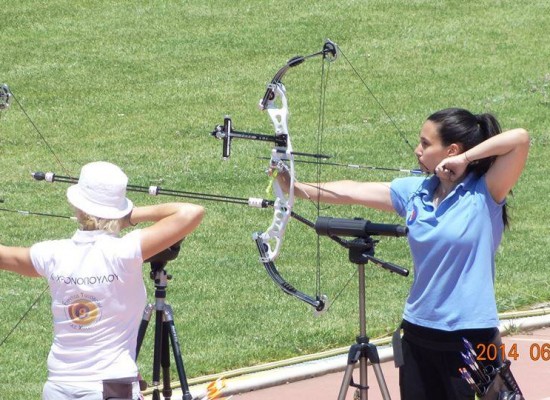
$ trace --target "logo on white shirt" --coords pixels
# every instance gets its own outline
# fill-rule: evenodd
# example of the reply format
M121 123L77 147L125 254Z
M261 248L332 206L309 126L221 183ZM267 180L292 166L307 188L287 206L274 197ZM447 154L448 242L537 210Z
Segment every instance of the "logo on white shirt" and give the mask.
M100 302L95 296L81 294L71 297L64 302L67 317L71 322L71 326L76 330L88 329L95 325L101 318L101 309L102 307Z

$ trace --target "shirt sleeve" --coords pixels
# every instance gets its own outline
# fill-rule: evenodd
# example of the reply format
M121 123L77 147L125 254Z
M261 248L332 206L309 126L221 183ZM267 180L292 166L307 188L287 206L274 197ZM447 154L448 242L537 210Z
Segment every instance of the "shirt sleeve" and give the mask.
M34 267L38 274L45 277L49 275L50 268L52 267L54 258L53 255L53 246L51 242L47 241L37 243L31 246L30 253L31 261Z
M114 252L116 256L127 268L136 266L140 267L143 263L141 248L141 229L136 229L120 238L118 243Z
M488 189L485 177L485 175L480 179L478 181L476 187L476 191L484 196L488 209L491 215L491 220L500 222L502 219L503 206L506 204L506 199L499 203L495 201Z
M390 185L391 197L392 204L398 215L402 217L406 216L407 209L407 205L413 193L419 190L422 184L423 178L411 177L404 178L397 178L392 181Z

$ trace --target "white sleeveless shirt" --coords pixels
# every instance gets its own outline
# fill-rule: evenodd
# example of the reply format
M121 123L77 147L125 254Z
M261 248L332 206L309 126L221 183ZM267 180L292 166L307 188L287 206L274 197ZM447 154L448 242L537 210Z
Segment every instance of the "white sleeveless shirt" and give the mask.
M142 260L139 229L120 238L102 231L77 231L71 239L47 241L33 245L30 251L32 263L39 274L47 279L51 293L54 330L54 338L48 358L49 380L63 382L89 382L138 376L137 366L135 362L137 335L146 301L146 293L142 272Z

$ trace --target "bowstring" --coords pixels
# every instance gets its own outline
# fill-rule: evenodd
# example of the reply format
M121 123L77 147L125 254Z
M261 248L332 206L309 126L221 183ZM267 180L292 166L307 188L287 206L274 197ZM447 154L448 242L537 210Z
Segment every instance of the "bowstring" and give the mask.
M27 119L39 136L62 169L66 175L71 175L65 166L55 152L40 130L29 115L26 110L18 99L10 89L11 95ZM47 282L45 286L40 293L33 301L26 311L22 315L4 338L0 341L0 347L5 343L30 312L41 299L46 292L49 287Z
M60 159L54 151L52 147L41 132L37 126L26 111L25 109L10 89L10 92L15 101L18 105L27 119L33 127L41 139L62 169L66 175L72 175L68 171L64 164L62 163Z
M388 119L398 134L414 155L415 150L414 146L409 141L406 136L374 93L361 75L347 57L339 46L340 53L353 72L353 73L360 81L364 87ZM327 309L327 312L334 302L342 293L344 289L348 286L351 281L352 275L341 290L337 294ZM430 178L433 174L426 174L423 180L420 181L418 186L414 193L416 194L422 187L425 181ZM398 218L403 219L396 212L393 215L393 221L396 221ZM395 193L395 189L391 188L391 181L388 181L390 192Z
M43 288L41 292L37 297L18 320L16 323L10 330L6 335L0 342L0 348L14 332L40 300L46 291L48 290L49 286L46 284Z
M350 61L339 46L340 53L347 63L352 70L354 74L360 81L364 87L374 100L383 112L397 132L410 149L414 153L414 148L409 141L405 135L399 127L383 105L378 99L365 80Z
M317 154L324 154L322 147L323 137L325 126L325 117L326 95L330 70L330 62L328 63L328 67L325 67L326 61L324 56L321 60L320 90L319 103L319 113L317 132L317 146L316 150ZM321 295L321 285L322 279L321 270L321 236L317 233L316 248L316 294L319 298ZM316 172L316 177L317 183L316 187L317 191L317 200L315 203L317 218L319 218L321 213L320 198L322 188L321 187L321 170L322 164L320 159L317 159ZM328 312L334 303L348 286L357 272L354 270L340 290L335 295L326 306L326 312ZM346 62L350 63L346 58Z
M380 108L395 130L414 155L414 147L409 141L406 136L386 109L381 102L376 96L373 91L342 50L341 47L338 47L339 54L343 57L355 76L357 77L369 94ZM326 87L321 84L322 99L320 102L320 112L318 142L317 154L322 154L320 146L322 138L322 134L324 129L324 102ZM349 277L344 285L336 294L327 306L326 312L328 312L332 306L341 295L351 282L352 279L358 271L354 270ZM320 167L321 165L318 159L317 172L317 193L318 197L317 202L317 217L320 213L319 198L321 189L320 185L321 179ZM317 239L318 275L318 283L320 286L320 238L319 234ZM397 216L395 213L392 219L396 220ZM395 191L390 186L390 191ZM323 64L323 72L324 70L324 62ZM421 182L419 186L423 186Z
M319 100L319 107L317 133L317 146L316 150L317 154L323 154L322 149L322 145L324 130L324 122L326 98L326 91L330 69L330 63L328 68L325 68L326 61L324 55L321 59L320 93ZM316 245L316 294L319 298L321 294L321 246L320 235L317 234ZM317 159L316 173L317 183L317 196L316 209L317 219L320 215L321 169L320 159Z

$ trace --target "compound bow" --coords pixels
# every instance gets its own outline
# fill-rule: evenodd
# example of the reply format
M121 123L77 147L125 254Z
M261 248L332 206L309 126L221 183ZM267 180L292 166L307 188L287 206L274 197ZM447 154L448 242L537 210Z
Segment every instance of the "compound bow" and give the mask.
M280 252L286 227L291 216L296 219L314 229L314 223L293 212L295 175L294 156L297 155L318 158L329 158L325 155L293 152L288 125L289 111L285 88L282 82L282 78L289 69L298 65L310 58L321 56L324 61L332 62L337 58L338 52L336 44L327 39L321 51L305 56L297 56L290 59L275 75L268 85L265 93L259 104L260 110L266 110L273 124L275 131L274 136L245 132L233 131L230 117L224 118L224 124L217 126L211 135L223 141L222 157L227 160L230 156L232 139L238 138L273 142L275 145L271 152L268 172L275 175L282 171L288 171L290 179L289 187L286 193L277 180L273 178L272 187L275 198L273 219L269 227L264 232L257 232L253 234L260 256L260 261L273 281L286 293L295 297L313 307L316 312L321 312L325 309L327 297L318 293L314 296L309 295L297 289L282 277L275 264L275 260Z

